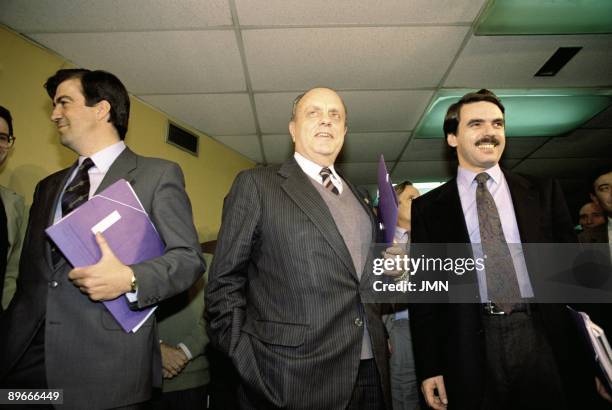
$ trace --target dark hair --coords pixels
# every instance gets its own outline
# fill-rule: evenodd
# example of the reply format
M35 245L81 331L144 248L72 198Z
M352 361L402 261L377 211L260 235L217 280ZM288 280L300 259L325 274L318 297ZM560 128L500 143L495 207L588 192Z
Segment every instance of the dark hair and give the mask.
M13 127L12 118L11 114L9 110L2 106L0 106L0 118L4 119L7 122L9 130L9 137L14 135L13 134Z
M612 172L612 168L608 167L599 167L591 171L589 179L589 191L591 194L595 194L595 181L600 177L608 173Z
M58 86L64 81L76 78L80 80L82 90L87 106L92 106L105 99L111 106L109 122L113 124L118 133L121 140L124 140L128 129L128 125L130 106L130 102L128 93L126 89L119 79L114 75L108 72L99 70L93 71L81 68L79 69L65 69L59 70L51 77L47 81L44 85L50 98L54 99Z
M448 108L444 121L443 128L445 137L451 134L456 134L459 122L460 122L460 110L463 105L478 102L489 102L495 104L501 111L503 115L505 113L505 109L498 97L492 92L486 89L482 89L478 91L466 94L457 102L453 104Z
M396 185L395 184L394 189L395 191L398 196L401 195L406 188L406 187L411 186L413 185L411 181L406 180Z

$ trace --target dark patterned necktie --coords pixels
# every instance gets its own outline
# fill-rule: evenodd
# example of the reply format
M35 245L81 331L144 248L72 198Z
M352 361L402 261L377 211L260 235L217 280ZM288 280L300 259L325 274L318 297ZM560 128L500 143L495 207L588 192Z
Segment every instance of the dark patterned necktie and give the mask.
M486 185L489 175L483 172L474 177L478 183L476 194L477 209L481 239L484 255L486 255L485 264L488 298L504 311L510 314L513 304L520 301L520 290L510 251L505 239L498 210L493 198Z
M325 188L329 190L333 193L337 195L339 194L339 192L335 185L332 183L332 179L331 178L332 174L330 169L326 167L323 167L319 173L322 179L322 183Z
M62 211L62 216L65 216L88 200L90 188L90 184L88 171L94 164L90 158L86 158L79 167L74 178L66 188L63 194L61 203Z

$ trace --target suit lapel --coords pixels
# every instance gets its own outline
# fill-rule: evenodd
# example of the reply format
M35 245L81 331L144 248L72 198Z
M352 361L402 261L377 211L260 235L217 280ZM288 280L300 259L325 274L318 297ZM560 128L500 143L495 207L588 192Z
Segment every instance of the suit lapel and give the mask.
M286 178L280 186L287 194L315 225L330 247L338 256L356 280L357 276L352 259L341 235L326 204L316 189L309 180L307 175L303 172L293 157L292 157L281 166L278 173L282 176Z
M539 219L537 210L539 209L539 194L529 181L519 175L513 174L503 169L504 174L509 187L518 227L522 243L538 242L539 234L538 235Z
M135 182L134 177L131 172L137 168L137 157L127 146L116 159L108 170L100 185L95 192L95 195L107 188L119 179L126 179L132 186Z
M434 209L429 211L428 215L435 216L435 223L438 225L434 232L438 232L443 233L444 238L448 238L440 242L455 243L470 243L469 233L468 232L459 195L456 177L445 184L441 189L436 199L433 203Z

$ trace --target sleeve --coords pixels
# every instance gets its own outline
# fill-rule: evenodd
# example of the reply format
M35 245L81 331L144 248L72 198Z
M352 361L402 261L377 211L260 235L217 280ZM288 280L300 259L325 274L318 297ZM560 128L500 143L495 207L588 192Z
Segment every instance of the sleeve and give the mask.
M188 288L201 276L205 269L205 265L192 217L191 205L185 190L184 177L178 164L170 163L162 173L154 190L150 217L165 245L165 251L162 256L140 263L131 266L138 284L138 307L142 308L166 299Z
M208 327L211 343L220 350L229 355L238 341L245 314L249 262L254 248L261 216L261 204L256 185L250 172L246 171L239 174L224 202L221 227L207 287L207 310Z
M17 218L16 233L14 240L11 244L7 260L4 287L1 301L3 310L7 308L16 291L16 284L19 271L19 264L21 252L28 223L28 219L25 206L21 197L16 205L18 211L19 217Z
M411 331L415 356L415 364L417 372L421 381L434 376L443 375L444 371L444 350L441 344L447 339L439 334L440 330L445 330L447 323L444 319L446 305L430 303L413 303L409 305ZM411 243L430 243L426 223L427 214L421 210L420 201L416 200L412 205L411 228Z

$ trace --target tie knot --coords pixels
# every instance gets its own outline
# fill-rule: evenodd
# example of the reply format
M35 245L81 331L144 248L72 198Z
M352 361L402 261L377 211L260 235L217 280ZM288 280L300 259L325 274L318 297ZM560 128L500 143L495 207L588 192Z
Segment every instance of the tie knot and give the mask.
M87 157L82 163L79 167L79 172L83 172L88 171L92 166L93 168L94 164L91 158Z
M332 175L331 170L327 167L323 167L319 173L319 174L323 179L324 180Z
M488 173L484 172L477 174L475 178L475 179L479 185L485 185L487 181L488 181L490 177Z

